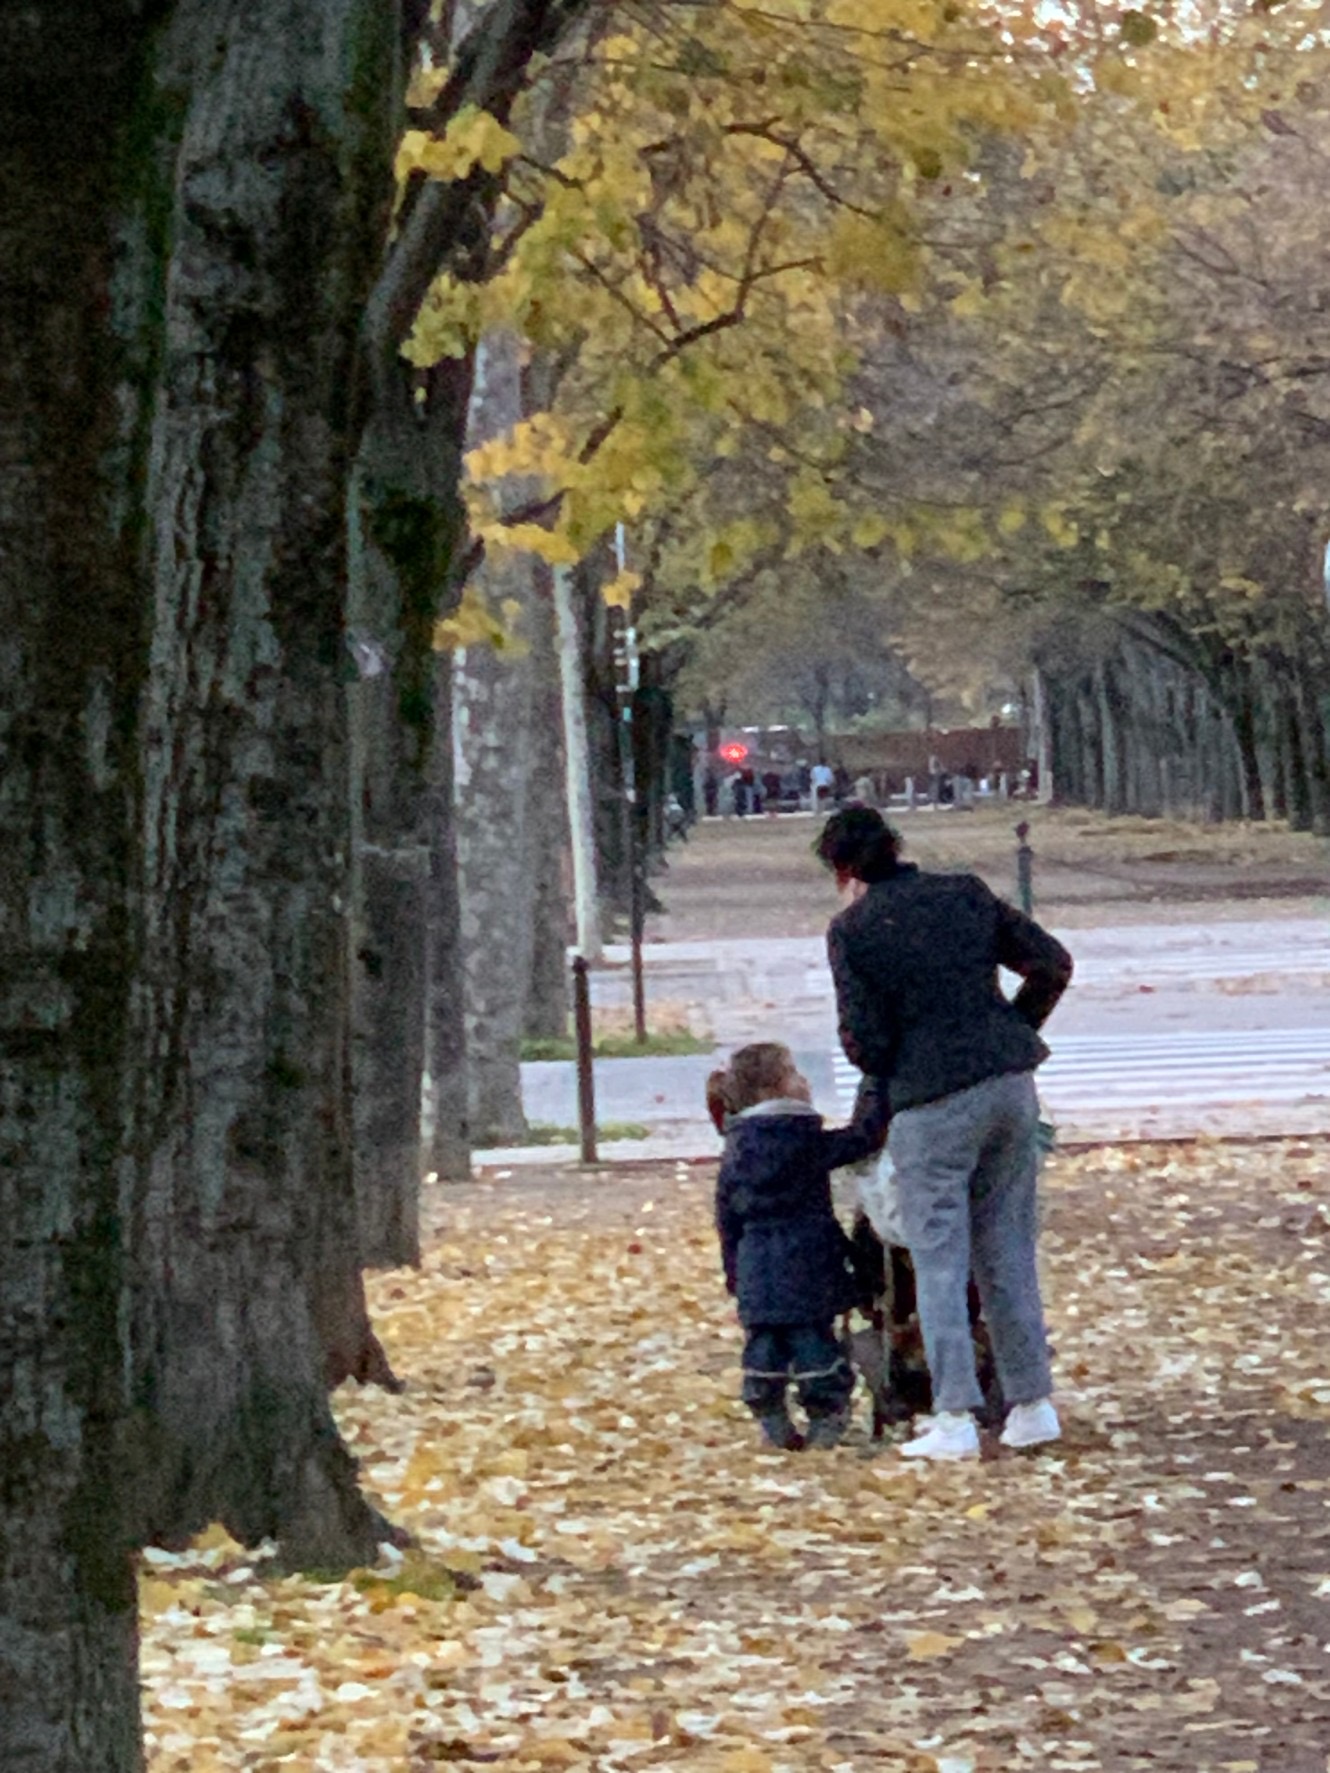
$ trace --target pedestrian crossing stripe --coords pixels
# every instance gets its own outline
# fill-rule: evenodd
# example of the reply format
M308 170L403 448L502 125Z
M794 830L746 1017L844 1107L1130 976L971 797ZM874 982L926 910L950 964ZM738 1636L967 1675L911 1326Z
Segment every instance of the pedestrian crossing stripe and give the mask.
M1112 1035L1070 1036L1054 1043L1053 1055L1038 1071L1040 1095L1054 1112L1064 1114L1078 1109L1255 1103L1330 1102L1330 1028L1294 1030L1181 1031L1173 1035ZM840 1052L832 1057L838 1098L847 1110L852 1106L860 1074Z

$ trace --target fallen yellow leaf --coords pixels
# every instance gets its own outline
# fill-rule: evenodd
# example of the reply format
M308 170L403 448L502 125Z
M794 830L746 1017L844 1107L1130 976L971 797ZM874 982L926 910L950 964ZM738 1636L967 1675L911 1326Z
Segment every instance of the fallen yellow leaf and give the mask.
M954 1649L964 1642L964 1638L951 1636L935 1631L925 1631L906 1640L907 1655L913 1660L928 1660L949 1654Z
M724 1773L771 1773L772 1765L770 1757L763 1751L754 1747L745 1747L729 1751L723 1756L719 1764Z

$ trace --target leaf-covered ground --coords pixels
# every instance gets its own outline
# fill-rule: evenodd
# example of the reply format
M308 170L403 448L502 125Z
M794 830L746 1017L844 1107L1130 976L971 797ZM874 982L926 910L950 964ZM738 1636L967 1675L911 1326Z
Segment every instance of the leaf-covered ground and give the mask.
M371 1486L422 1541L404 1563L340 1584L271 1577L217 1534L180 1559L155 1555L144 1577L145 1676L152 1773L248 1768L711 1769L749 1773L821 1769L980 1773L1019 1768L1321 1773L1330 1765L1330 1377L1324 1360L1330 1288L1328 1144L1143 1147L1058 1159L1047 1176L1046 1274L1068 1437L1055 1456L991 1456L977 1466L912 1470L864 1436L831 1454L761 1453L735 1396L738 1337L717 1275L707 1170L522 1176L429 1195L434 1231L422 1272L382 1276L374 1286L378 1327L410 1389L401 1397L346 1391L339 1412Z

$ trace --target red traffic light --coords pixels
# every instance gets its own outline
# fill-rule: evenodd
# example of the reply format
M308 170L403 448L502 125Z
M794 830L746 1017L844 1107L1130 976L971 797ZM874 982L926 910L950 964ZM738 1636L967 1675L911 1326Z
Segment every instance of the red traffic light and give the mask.
M741 764L748 756L748 747L740 742L729 742L719 747L719 756L725 761L732 764Z

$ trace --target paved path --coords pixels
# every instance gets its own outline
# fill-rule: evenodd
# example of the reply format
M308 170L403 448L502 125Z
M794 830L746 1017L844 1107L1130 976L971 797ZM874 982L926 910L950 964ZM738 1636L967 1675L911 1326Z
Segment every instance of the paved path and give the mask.
M1225 1016L1214 994L1258 995L1279 1001L1279 1019L1301 1020L1298 1002L1312 986L1325 998L1321 1018L1330 1024L1330 920L1290 919L1195 926L1171 924L1124 926L1060 933L1076 956L1076 981L1056 1016L1058 1032L1091 1032L1102 1024L1107 1005L1139 996L1206 995L1184 1019L1209 1025ZM696 942L648 945L644 951L649 1001L693 1012L712 1029L721 1045L771 1032L773 1015L797 1026L834 1023L834 1005L822 938L786 938L777 940ZM607 965L593 974L593 1000L600 1005L626 1006L632 1002L627 948L607 949ZM1149 1007L1132 1004L1132 1016L1158 1021Z
M1040 1072L1041 1089L1065 1140L1330 1132L1330 925L1315 918L1207 925L1142 925L1071 932L1066 938L1077 958L1076 980L1049 1028L1054 1057ZM781 1037L792 1046L824 1112L840 1116L853 1096L853 1078L836 1041L834 1003L822 939L790 938L761 942L727 941L648 945L646 952L648 1000L711 1030L722 1050L752 1038ZM611 1156L708 1156L718 1148L703 1109L703 1086L711 1058L601 1061L597 1066L598 1117L648 1125L651 1139L606 1148ZM529 1119L562 1126L576 1122L576 1096L571 1065L525 1065L523 1080ZM627 950L613 949L593 978L594 999L602 1005L630 1002ZM493 1161L521 1161L518 1153L503 1153ZM574 1153L546 1147L545 1159Z

